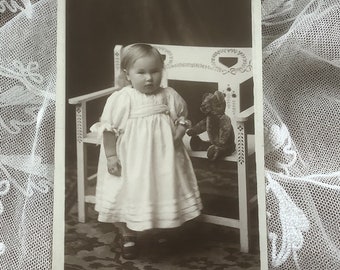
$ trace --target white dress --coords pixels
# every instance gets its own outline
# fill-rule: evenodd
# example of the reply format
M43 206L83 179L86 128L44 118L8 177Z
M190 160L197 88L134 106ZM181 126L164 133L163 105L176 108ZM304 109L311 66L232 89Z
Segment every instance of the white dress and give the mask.
M120 177L114 176L108 173L105 154L102 143L100 154L97 177L96 200L95 210L99 212L98 221L103 222L125 222L130 229L138 231L154 228L170 228L179 226L183 223L198 216L202 208L197 182L190 159L183 144L175 149L173 139L176 119L187 116L186 104L179 94L172 88L164 88L157 93L150 95L144 94L131 87L127 86L111 95L108 99L104 108L100 122L96 123L92 128L100 134L105 130L115 131L119 136L117 142L117 154L122 166L122 172Z

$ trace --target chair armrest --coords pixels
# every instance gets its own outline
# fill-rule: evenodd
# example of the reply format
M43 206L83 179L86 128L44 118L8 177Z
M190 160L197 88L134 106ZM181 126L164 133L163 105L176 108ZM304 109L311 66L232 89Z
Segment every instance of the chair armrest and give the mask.
M83 95L77 97L71 98L68 100L69 104L73 104L73 105L82 103L96 99L104 96L109 95L115 91L119 90L121 88L116 86L114 87L112 87L98 91L91 93Z
M239 122L246 122L249 118L250 116L254 114L254 106L252 106L247 109L243 111L237 115L236 116L236 121Z

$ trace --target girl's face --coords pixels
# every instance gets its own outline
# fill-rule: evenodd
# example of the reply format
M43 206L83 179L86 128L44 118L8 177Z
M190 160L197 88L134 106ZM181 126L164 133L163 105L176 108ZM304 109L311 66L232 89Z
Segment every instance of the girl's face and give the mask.
M162 64L158 58L151 56L146 56L140 58L136 60L132 66L126 71L127 78L131 83L134 88L141 92L146 94L150 94L155 92L159 89L162 77Z

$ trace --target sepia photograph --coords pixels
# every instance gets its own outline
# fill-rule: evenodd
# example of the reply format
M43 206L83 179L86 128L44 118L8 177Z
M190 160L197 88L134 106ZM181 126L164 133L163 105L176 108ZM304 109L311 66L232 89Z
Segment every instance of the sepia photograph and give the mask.
M173 1L139 0L124 1L112 0L66 0L66 90L65 245L65 269L260 269L260 258L256 171L255 148L254 72L251 0L208 1L178 0Z
M248 269L299 270L340 270L340 240L339 235L340 205L339 96L340 2L331 0L213 0L0 0L0 269L25 269L81 270L85 269L196 270Z

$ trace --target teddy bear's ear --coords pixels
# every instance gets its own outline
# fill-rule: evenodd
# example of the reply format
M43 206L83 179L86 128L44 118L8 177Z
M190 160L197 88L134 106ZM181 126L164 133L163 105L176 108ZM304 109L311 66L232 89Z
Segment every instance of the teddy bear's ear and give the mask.
M225 96L227 95L223 92L219 90L217 90L213 93L216 94L220 93L223 94Z
M206 92L208 93L204 93L202 96L202 101L206 100L204 99L211 93Z
M220 91L217 91L214 93L218 99L219 100L222 102L225 101L225 95L226 97L225 93L224 93Z
M224 97L226 97L226 93L222 92L221 92Z

